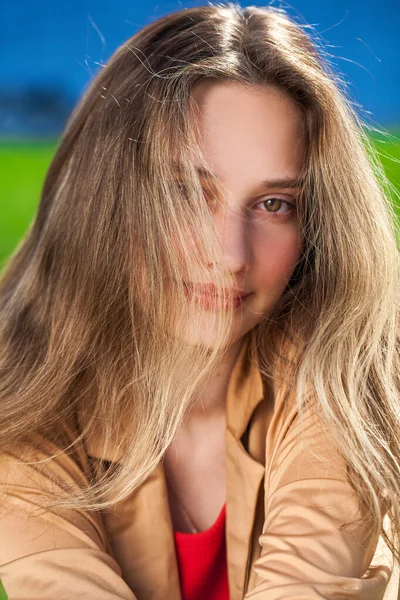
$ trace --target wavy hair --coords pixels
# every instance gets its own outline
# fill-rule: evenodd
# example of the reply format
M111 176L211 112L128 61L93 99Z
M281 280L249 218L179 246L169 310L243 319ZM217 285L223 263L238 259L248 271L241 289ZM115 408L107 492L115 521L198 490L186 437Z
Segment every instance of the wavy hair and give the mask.
M209 4L174 12L147 25L125 42L93 79L70 116L45 179L37 214L26 236L6 265L0 283L0 452L40 431L56 436L61 424L83 408L88 421L73 445L95 430L100 437L105 452L116 436L124 457L78 494L53 499L53 504L97 510L111 506L133 492L158 464L188 409L223 354L232 319L228 312L215 313L215 348L185 345L175 333L196 329L196 316L190 313L182 282L191 268L207 277L203 258L222 264L213 229L213 219L192 162L200 154L192 115L191 88L204 78L253 86L275 86L291 96L303 118L307 147L298 212L303 242L302 255L280 301L253 331L262 377L273 377L302 406L311 396L345 459L351 484L395 556L399 559L400 504L399 257L394 211L389 198L389 185L362 123L317 38L279 9L229 4ZM227 274L214 270L214 281L223 295ZM394 527L387 533L382 524L386 513Z

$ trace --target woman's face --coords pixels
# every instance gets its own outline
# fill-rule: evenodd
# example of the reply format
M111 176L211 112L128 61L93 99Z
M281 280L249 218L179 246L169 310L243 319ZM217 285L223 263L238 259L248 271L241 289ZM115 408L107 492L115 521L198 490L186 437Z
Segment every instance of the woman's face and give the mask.
M237 83L204 80L193 87L192 96L199 108L196 117L201 135L201 147L207 166L214 171L225 191L223 200L214 211L215 227L223 247L224 257L223 269L233 273L237 289L232 291L233 300L228 310L234 310L234 324L230 340L233 344L260 322L276 303L284 291L300 256L301 242L296 211L297 182L304 157L304 143L300 113L289 96L274 87L249 88ZM188 295L196 309L197 304L212 311L212 295L195 291L197 285L213 283L213 266L209 264L209 280L200 279L191 273ZM192 343L212 343L212 327L205 311L203 328L196 330ZM213 183L203 176L205 191L209 190ZM238 290L247 294L243 299L237 301Z

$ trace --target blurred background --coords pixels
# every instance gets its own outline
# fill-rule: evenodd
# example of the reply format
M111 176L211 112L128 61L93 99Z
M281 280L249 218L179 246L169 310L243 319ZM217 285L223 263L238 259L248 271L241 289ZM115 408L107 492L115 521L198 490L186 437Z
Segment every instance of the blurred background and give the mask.
M23 237L36 211L44 179L66 120L88 84L116 49L144 25L172 11L206 4L206 1L174 2L131 0L51 0L1 0L0 37L0 270ZM400 3L396 0L380 0L379 4L360 0L336 0L327 4L316 0L295 0L291 3L269 1L272 6L284 8L299 24L308 24L320 40L336 71L340 74L352 103L365 124L392 186L391 199L399 216L400 167L400 54L397 40L400 23ZM268 3L253 1L238 4L264 6Z

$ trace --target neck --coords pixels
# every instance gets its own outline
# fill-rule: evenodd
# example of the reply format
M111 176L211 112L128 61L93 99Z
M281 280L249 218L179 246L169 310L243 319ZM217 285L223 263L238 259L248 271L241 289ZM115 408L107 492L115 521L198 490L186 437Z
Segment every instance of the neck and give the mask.
M224 416L226 407L226 395L231 373L243 343L243 337L230 346L221 359L220 363L214 374L210 379L200 395L189 410L185 419L186 424L198 423L202 421L206 422L210 420Z

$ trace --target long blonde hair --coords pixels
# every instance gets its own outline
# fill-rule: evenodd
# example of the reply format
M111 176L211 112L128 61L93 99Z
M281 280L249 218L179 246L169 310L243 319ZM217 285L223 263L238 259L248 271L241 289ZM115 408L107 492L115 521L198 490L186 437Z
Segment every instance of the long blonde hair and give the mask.
M104 453L116 438L125 457L80 493L54 499L53 504L99 510L110 506L133 492L158 464L185 414L223 352L231 324L230 313L215 313L215 349L184 345L173 332L196 328L196 317L190 314L181 283L187 269L204 270L204 256L220 265L220 249L213 236L213 220L192 160L199 151L191 114L190 89L203 78L252 86L274 85L288 93L303 116L307 150L302 177L304 187L297 207L303 242L302 255L280 301L254 330L261 373L288 387L293 382L299 409L312 389L322 419L330 429L348 465L350 482L380 529L386 510L393 525L390 535L381 531L392 552L399 558L400 505L400 432L398 315L399 261L394 212L389 200L388 185L363 125L319 45L281 9L244 7L232 3L201 6L172 13L144 27L119 48L93 80L70 117L46 177L36 218L2 274L0 285L0 452L40 431L56 436L61 425L83 407L88 420L75 445L95 430L102 441ZM282 335L292 343L292 376L288 379L287 356L282 350ZM227 275L215 269L214 283L224 291ZM194 241L187 232L196 232Z

